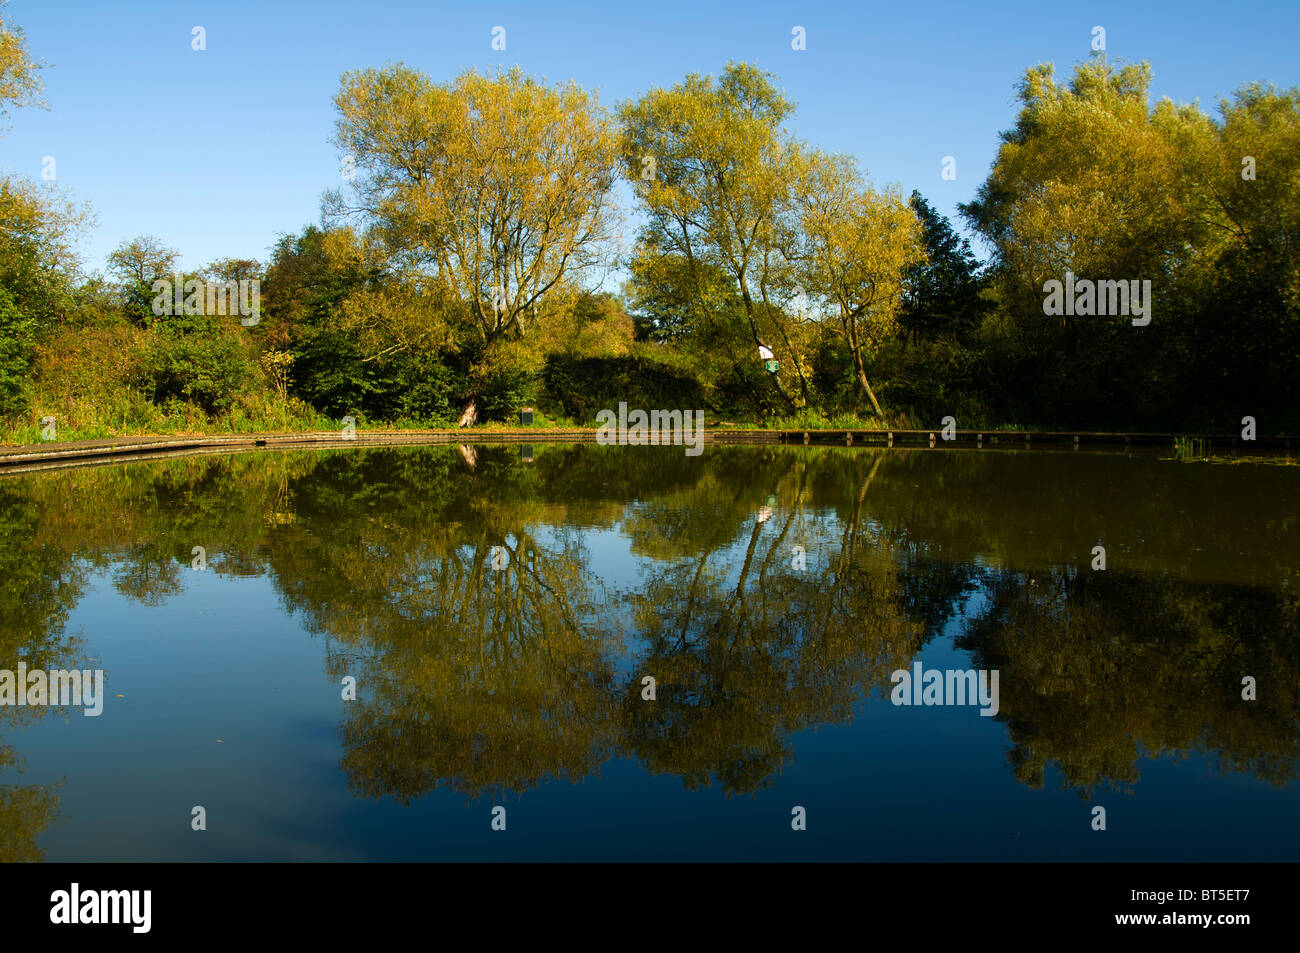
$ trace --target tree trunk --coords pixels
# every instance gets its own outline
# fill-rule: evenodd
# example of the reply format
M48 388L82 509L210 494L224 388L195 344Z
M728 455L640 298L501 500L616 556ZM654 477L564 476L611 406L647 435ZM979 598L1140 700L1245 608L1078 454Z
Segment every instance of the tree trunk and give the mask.
M757 329L757 325L753 312L753 303L750 295L744 284L742 275L741 285L742 293L742 302L746 318L751 331L753 341L756 348L762 345ZM772 375L773 382L779 394L785 401L789 410L796 410L797 404L793 397L789 394L781 383L778 375Z
M463 427L472 426L478 422L480 409L479 402L477 397L473 397L466 404L460 417L457 426L463 428Z
M783 326L777 325L787 349L791 356L791 361L794 365L797 372L803 401L806 408L811 402L809 394L808 383L804 374L800 360Z
M874 412L879 419L884 420L884 415L865 373L865 369L859 349L854 348L853 353L854 366L858 387L864 392L871 402Z

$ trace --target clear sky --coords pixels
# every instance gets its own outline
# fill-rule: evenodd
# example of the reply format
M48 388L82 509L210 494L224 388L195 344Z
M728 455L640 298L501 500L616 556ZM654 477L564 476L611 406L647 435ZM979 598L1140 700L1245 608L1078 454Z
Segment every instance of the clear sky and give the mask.
M1015 119L1014 85L1029 65L1050 60L1061 75L1089 55L1093 26L1103 25L1111 58L1153 63L1153 95L1216 108L1218 98L1257 78L1288 87L1300 84L1300 1L1280 0L1253 3L1042 0L1038 2L708 2L704 0L608 0L604 2L409 2L405 0L11 0L6 14L26 31L31 52L43 61L48 111L14 110L0 145L0 171L40 178L44 156L54 156L57 184L93 206L99 222L81 248L92 270L122 238L151 233L181 251L187 269L224 256L265 258L277 235L318 220L321 191L340 184L339 155L328 142L335 122L331 100L343 71L401 61L442 82L468 67L518 66L549 81L574 79L611 106L655 86L671 86L690 71L717 73L729 60L746 60L772 72L799 108L791 126L800 137L827 150L853 153L876 184L919 189L946 215L972 196L995 156L999 133ZM491 50L492 27L506 27L506 51ZM956 180L941 179L941 162L947 154L956 158ZM791 29L806 29L806 50L791 50ZM191 49L194 26L206 30L206 50Z

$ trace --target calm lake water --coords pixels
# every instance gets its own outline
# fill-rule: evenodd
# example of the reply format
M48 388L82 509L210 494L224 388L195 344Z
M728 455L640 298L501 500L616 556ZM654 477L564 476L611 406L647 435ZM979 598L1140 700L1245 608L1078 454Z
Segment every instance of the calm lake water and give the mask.
M678 448L535 445L528 460L517 446L370 448L214 456L0 477L0 669L103 669L105 701L97 718L75 707L0 706L0 860L433 860L437 859L1300 860L1300 470L1281 466L1185 464L1134 454L710 446L696 458ZM997 714L970 704L894 705L893 672L997 671ZM205 809L206 831L192 830L194 807ZM495 807L505 808L505 831L492 829Z

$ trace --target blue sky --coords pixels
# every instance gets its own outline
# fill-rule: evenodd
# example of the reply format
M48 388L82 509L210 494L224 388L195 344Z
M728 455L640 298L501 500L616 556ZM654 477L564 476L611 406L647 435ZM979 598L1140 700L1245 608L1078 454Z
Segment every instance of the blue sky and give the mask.
M512 66L553 81L575 79L611 106L655 86L670 86L692 71L717 73L729 60L748 60L772 72L799 108L792 125L798 136L825 149L853 153L876 184L920 189L945 215L971 197L995 156L998 133L1015 119L1014 85L1029 65L1050 60L1062 75L1088 55L1093 26L1105 26L1110 57L1153 63L1153 94L1214 109L1218 98L1258 78L1288 87L1299 84L1300 4L1290 0L1252 4L1109 2L927 2L559 2L479 3L229 0L11 0L6 15L26 30L30 50L45 63L47 111L17 110L0 142L0 171L40 179L43 157L54 156L57 184L93 206L99 224L81 245L88 269L102 267L104 257L122 238L151 233L181 251L185 268L223 256L265 258L277 235L318 220L321 191L339 184L339 155L329 143L334 121L331 99L345 70L402 61L442 81L469 67ZM957 158L955 182L939 176L944 155ZM807 50L791 50L791 28L806 28ZM506 27L506 51L491 50L491 29ZM192 27L206 29L206 51L191 50Z

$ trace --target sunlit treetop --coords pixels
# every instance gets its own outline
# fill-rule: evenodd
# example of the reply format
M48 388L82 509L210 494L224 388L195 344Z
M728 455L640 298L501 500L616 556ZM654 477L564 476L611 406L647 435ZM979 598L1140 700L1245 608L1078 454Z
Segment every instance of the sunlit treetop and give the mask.
M37 71L42 67L40 63L33 59L27 47L24 33L6 14L4 9L8 0L0 0L0 117L6 117L10 108L32 105L42 105L39 97L44 86ZM0 121L0 133L4 124Z

